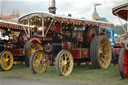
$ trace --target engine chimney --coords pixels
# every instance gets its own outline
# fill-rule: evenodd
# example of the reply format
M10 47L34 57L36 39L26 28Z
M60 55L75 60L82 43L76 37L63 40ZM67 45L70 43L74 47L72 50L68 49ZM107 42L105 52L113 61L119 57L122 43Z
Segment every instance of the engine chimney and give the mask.
M49 0L49 9L48 7L49 13L57 14L56 13L56 11L55 0Z

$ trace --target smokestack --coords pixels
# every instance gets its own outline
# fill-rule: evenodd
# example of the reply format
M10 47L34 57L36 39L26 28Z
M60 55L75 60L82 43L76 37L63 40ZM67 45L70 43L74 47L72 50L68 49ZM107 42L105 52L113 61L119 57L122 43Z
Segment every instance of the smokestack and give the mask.
M55 0L49 0L49 9L48 7L49 13L57 14L56 13L56 11Z
M72 17L72 15L70 14L68 14L68 17Z

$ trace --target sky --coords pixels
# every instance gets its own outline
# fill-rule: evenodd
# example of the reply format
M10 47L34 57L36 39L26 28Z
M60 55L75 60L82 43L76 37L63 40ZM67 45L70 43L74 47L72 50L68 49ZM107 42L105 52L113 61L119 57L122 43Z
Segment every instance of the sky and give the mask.
M94 5L95 3L99 3L102 5L98 6L97 7L97 11L100 17L106 17L107 21L108 19L110 23L111 21L111 23L120 25L120 23L117 17L112 14L112 8L113 8L119 5L126 3L128 3L128 0L56 0L56 6L57 10L56 13L60 15L65 15L67 16L68 14L72 14L72 17L80 17L78 18L85 17L87 19L92 19L92 14L94 10ZM21 16L28 13L38 11L48 12L49 2L49 0L0 0L0 11L2 10L4 14L8 15L9 14L11 13L13 9L21 11L20 12L20 16ZM122 20L124 24L125 22L126 24L126 22Z

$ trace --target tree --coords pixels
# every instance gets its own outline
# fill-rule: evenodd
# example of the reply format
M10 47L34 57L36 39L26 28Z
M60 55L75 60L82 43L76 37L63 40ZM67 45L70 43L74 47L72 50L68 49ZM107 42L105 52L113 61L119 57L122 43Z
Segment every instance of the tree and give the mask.
M121 25L115 25L114 29L115 33L120 35L125 33L125 31L123 29ZM126 31L127 31L127 23L126 23L123 25Z

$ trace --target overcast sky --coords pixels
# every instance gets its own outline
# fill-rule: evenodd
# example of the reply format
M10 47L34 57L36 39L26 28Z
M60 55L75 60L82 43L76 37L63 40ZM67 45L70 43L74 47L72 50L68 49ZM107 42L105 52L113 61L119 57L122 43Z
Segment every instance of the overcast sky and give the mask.
M112 12L112 8L119 5L127 2L128 4L128 0L56 0L57 14L65 15L72 14L73 17L84 17L88 19L92 19L92 14L94 10L94 3L99 3L103 5L97 6L97 11L100 17L105 17L111 22L115 24L119 24L119 22L118 18L113 15ZM20 16L21 16L27 13L37 11L41 11L48 12L49 2L49 0L0 0L0 10L1 10L6 14L10 14L14 8L16 10L18 9L20 12Z

